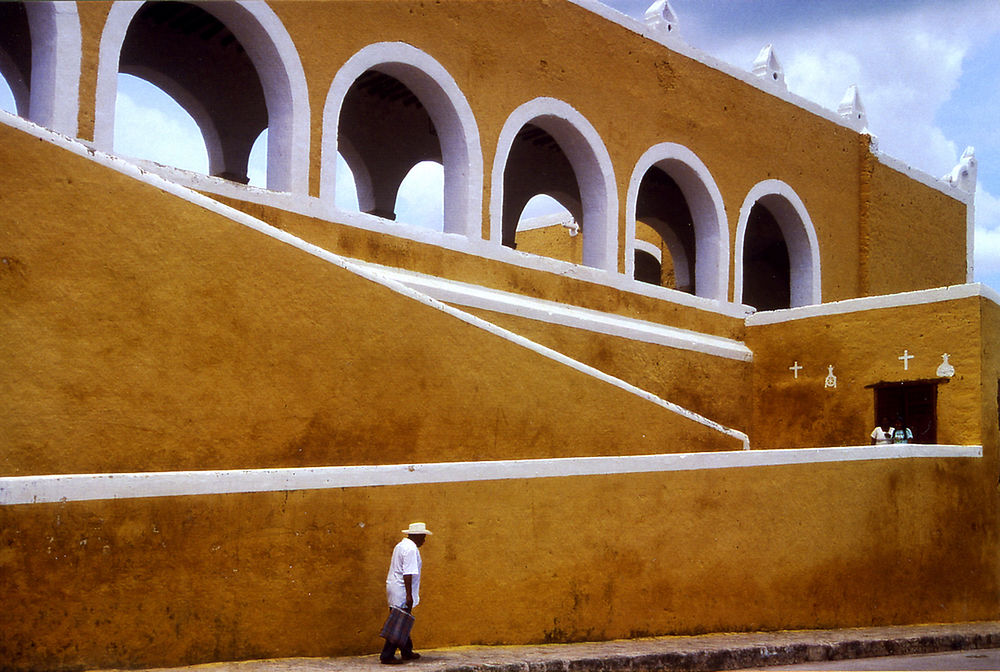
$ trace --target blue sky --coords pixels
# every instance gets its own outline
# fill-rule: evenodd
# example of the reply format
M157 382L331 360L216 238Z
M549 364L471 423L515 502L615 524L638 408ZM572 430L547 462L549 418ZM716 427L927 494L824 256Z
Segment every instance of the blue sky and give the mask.
M680 36L691 46L747 71L761 48L772 43L792 92L834 110L849 86L858 85L871 132L878 136L881 151L937 178L951 171L966 146L975 146L979 167L976 207L976 279L1000 290L1000 73L1000 0L880 0L669 0L678 20ZM115 146L117 151L204 173L208 161L194 122L166 97L136 78L121 76ZM439 228L441 204L417 194L439 193L441 177L438 165L419 166L403 186L397 219ZM602 0L616 10L640 19L652 0ZM264 185L265 136L255 148L251 160L251 184ZM357 207L351 181L338 180L338 205ZM5 82L0 78L0 108L13 110L13 102ZM551 207L541 204L532 214L544 213Z

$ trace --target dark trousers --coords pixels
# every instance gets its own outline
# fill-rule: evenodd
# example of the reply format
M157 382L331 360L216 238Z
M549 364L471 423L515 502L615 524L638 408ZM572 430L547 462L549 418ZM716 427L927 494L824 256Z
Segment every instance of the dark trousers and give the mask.
M405 658L411 656L413 653L413 646L412 641L409 637L403 646L398 646L387 640L380 655L380 660L389 660L394 658L397 648L400 650L401 655Z

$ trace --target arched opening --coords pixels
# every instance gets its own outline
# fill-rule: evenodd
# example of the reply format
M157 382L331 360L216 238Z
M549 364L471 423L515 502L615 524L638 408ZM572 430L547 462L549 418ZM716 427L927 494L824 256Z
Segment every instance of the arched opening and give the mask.
M662 277L664 270L662 264L662 249L650 245L648 249L643 246L637 245L634 251L634 278L639 281L659 286L665 284Z
M0 75L5 81L13 101L13 108L3 108L28 119L29 111L32 54L32 43L27 10L24 2L0 2Z
M338 152L336 160L336 170L337 180L335 198L335 203L336 207L342 210L353 211L360 211L359 205L358 190L355 177L350 167L342 154Z
M696 294L696 280L687 270L694 267L697 250L693 218L684 194L674 179L658 167L654 166L649 169L641 180L636 205L636 225L635 238L657 247L661 253L660 272L657 284L692 294ZM642 271L648 283L651 276L648 258ZM639 279L640 270L637 264L635 278ZM636 248L636 260L642 250ZM684 270L683 274L678 273L679 268Z
M581 264L583 255L582 238L578 235L580 228L576 217L561 203L555 198L546 194L537 194L526 203L519 216L516 228L516 249L525 252L558 259L572 263Z
M819 248L817 238L810 218L802 202L788 185L777 180L768 180L755 186L745 200L740 212L740 218L737 228L737 246L735 300L762 310L771 310L816 304L822 302Z
M376 43L361 50L339 70L328 93L324 113L324 141L320 198L342 210L343 181L353 178L359 211L395 221L426 224L429 220L428 208L436 209L437 191L442 192L441 223L430 228L464 236L480 235L482 161L477 128L470 107L451 76L436 61L414 47L401 43ZM431 199L407 196L407 203L401 203L400 189L409 174L417 182L438 179L433 164L440 165L441 190L435 186ZM348 176L337 169L345 163L351 169Z
M788 248L778 222L767 208L757 202L752 208L747 225L743 253L743 302L761 311L791 308L791 281Z
M443 193L444 181L444 170L441 163L433 161L422 161L414 166L402 180L397 195L397 221L437 231L443 231L444 205Z
M186 170L203 173L207 172L209 163L206 147L197 123L177 102L156 86L140 78L127 75L120 75L116 103L115 147L117 152L128 157L148 160Z
M721 194L707 168L693 152L676 143L662 143L647 150L636 164L629 185L626 209L626 274L638 280L717 300L727 300L729 270L729 238L725 209ZM657 276L649 256L643 255L655 251L661 272Z
M518 222L526 204L538 194L545 194L555 199L570 212L579 229L580 264L612 272L616 271L617 220L617 201L614 173L608 153L595 129L575 110L561 101L541 97L523 105L511 114L501 132L492 176L491 239L504 246L522 249L518 239Z
M503 213L503 226L502 245L518 249L518 231L521 214L529 202L538 195L547 195L567 210L577 222L582 220L582 205L580 188L572 165L559 144L544 128L528 122L517 133L509 152L504 172Z
M81 35L76 3L42 2L0 2L0 79L5 80L10 93L4 108L38 124L68 135L76 135L79 104L78 98L81 52Z
M419 164L426 162L443 163L442 150L437 131L425 106L409 87L399 80L375 68L363 73L349 89L343 102L338 127L338 145L353 149L342 154L355 176L361 171L369 177L370 190L358 189L359 205L362 211L390 220L397 220L397 202L403 181Z
M255 67L243 45L221 21L200 6L181 2L146 2L136 13L129 25L120 53L119 71L147 80L171 96L197 123L208 148L209 174L245 184L250 180L247 174L250 151L254 141L268 125L268 112L262 85Z
M253 143L250 153L248 163L248 171L249 185L266 189L267 182L268 129L264 129Z
M147 80L171 96L198 124L208 152L209 174L247 184L250 150L264 129L268 129L267 187L273 190L306 193L308 182L309 110L304 73L293 43L275 13L263 3L235 2L114 2L102 32L95 107L95 144L101 149L114 149L115 104L118 73L125 73Z

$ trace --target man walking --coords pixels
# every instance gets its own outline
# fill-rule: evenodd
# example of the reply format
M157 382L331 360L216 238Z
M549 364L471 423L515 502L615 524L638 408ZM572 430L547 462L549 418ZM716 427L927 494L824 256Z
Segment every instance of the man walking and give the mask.
M419 549L425 541L426 536L432 534L423 522L410 523L408 529L401 531L408 536L401 540L394 548L386 581L387 598L390 611L394 608L410 613L413 607L419 604L419 590L422 562ZM401 643L391 641L388 637L380 655L380 663L385 664L396 664L421 657L413 651L412 640L407 636L406 641ZM395 659L396 648L400 649L401 659Z

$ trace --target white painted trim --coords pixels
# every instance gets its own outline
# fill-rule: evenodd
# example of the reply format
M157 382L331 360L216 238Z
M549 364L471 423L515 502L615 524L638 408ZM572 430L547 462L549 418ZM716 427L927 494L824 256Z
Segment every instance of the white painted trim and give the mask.
M79 86L82 57L82 37L76 2L24 2L30 27L32 65L30 91L29 118L36 123L69 136L77 136L79 111Z
M768 209L778 223L787 246L790 264L791 306L796 307L822 303L820 256L818 241L811 219L802 201L790 186L779 180L771 179L759 183L752 188L741 206L737 229L735 257L734 302L743 303L743 275L745 235L750 214L754 206L759 203Z
M355 262L369 267L411 288L448 304L491 311L618 337L680 349L741 361L752 361L753 353L740 341L603 312L478 286L428 275L361 262Z
M339 123L342 106L349 89L364 72L373 69L395 78L407 86L424 106L433 123L441 145L444 170L444 232L481 239L483 163L478 126L470 105L450 73L436 60L426 53L408 44L399 42L371 44L360 50L339 69L329 89L324 107L320 189L320 199L328 203L333 215L341 215L335 206L336 174L336 159L339 143ZM365 184L360 184L359 201L363 200Z
M634 253L637 251L642 251L654 257L662 265L662 252L661 248L647 241L633 238L631 238L631 246L632 268L625 271L628 274L634 275ZM676 269L677 264L675 260L674 265Z
M722 425L695 412L663 399L649 392L499 326L411 289L386 275L342 256L331 252L209 197L162 178L116 156L89 148L79 141L52 132L4 111L0 116L0 120L7 118L13 126L32 133L79 156L92 159L97 163L224 217L239 225L252 229L340 268L383 286L393 291L551 360L645 400L663 409L743 443L744 449L749 449L749 439L745 433Z
M972 283L939 288L886 295L858 298L782 310L758 312L747 316L746 321L747 326L761 326L817 317L920 305L978 297L990 300L994 303L1000 305L1000 293L986 285Z
M651 168L658 167L675 181L682 191L692 216L695 233L695 287L699 296L725 301L727 297L729 275L729 228L722 195L706 165L689 149L676 143L660 143L646 151L633 169L628 188L626 203L626 237L625 274L630 278L634 277L634 254L637 200L642 179Z
M264 469L51 475L0 477L0 506L64 502L214 495L389 486L406 486L439 483L464 483L503 480L518 480L743 468L903 459L982 459L982 446L909 445L901 445L661 454L650 455L463 462Z
M308 195L271 191L148 161L122 158L146 172L154 173L169 181L197 190L270 206L367 231L430 245L510 265L615 289L674 304L743 320L749 309L732 303L704 298L628 278L622 274L612 273L551 258L528 254L493 244L478 237L469 240L466 236L406 225L364 213L331 209L330 204ZM37 125L0 109L0 122L51 142L56 142ZM75 139L77 144L92 150L94 145Z
M583 240L583 264L617 274L618 226L618 198L613 163L600 135L585 117L565 102L552 98L541 97L523 104L513 111L506 121L500 133L491 176L490 227L490 241L496 246L502 246L504 173L511 149L518 133L529 122L543 129L556 140L574 170L580 193L583 215L581 225Z
M217 17L240 41L254 65L264 91L269 120L267 181L270 190L306 194L308 190L310 131L310 117L308 93L305 76L297 50L279 18L263 0L235 0L231 2L192 3ZM94 143L98 149L113 152L115 105L120 53L129 26L136 13L144 3L136 0L116 0L110 9L101 38L96 91Z

